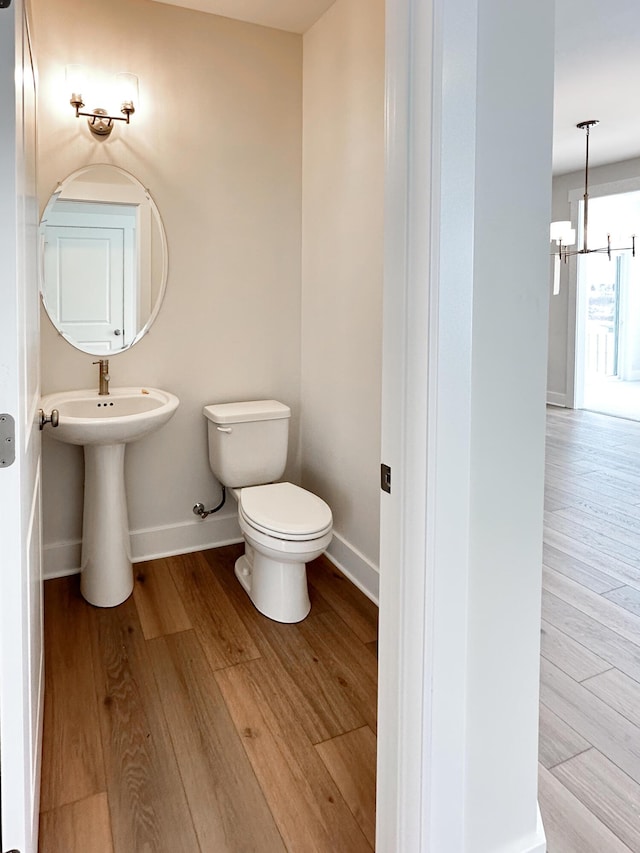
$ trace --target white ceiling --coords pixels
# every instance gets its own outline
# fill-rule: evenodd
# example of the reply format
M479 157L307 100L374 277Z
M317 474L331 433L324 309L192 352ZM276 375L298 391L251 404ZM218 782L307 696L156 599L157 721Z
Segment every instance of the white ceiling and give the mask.
M574 128L579 121L598 118L601 123L592 130L590 136L590 164L594 166L640 156L640 0L556 0L555 104L554 109L554 172L558 175L584 166L584 132Z
M283 30L299 33L303 33L313 25L336 0L155 0L170 5L174 5Z
M553 165L555 175L582 168L584 161L584 132L576 129L577 122L598 118L601 123L592 130L590 138L590 163L594 166L640 156L640 110L638 106L640 95L640 0L556 0L555 100ZM336 0L155 0L298 33L305 32Z

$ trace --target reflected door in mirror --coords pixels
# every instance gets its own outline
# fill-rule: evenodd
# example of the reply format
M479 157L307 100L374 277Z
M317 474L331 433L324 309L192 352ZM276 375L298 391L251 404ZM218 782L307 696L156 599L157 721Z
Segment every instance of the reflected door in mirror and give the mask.
M66 336L97 353L107 353L119 350L130 343L130 330L137 328L137 313L135 279L136 241L136 212L133 206L109 204L86 204L68 201L43 226L45 277L45 299L54 323Z

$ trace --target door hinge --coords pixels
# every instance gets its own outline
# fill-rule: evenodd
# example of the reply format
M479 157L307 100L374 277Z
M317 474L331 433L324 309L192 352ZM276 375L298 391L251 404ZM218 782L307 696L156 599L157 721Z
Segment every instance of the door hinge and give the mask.
M381 465L381 490L387 493L391 493L391 467L383 463Z
M15 460L15 422L13 417L7 413L0 413L0 468L5 467L9 467Z

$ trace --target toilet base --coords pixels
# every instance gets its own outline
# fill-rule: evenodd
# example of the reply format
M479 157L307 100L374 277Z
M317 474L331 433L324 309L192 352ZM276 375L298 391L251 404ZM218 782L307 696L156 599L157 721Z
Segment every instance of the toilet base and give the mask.
M295 623L303 620L309 614L311 606L308 593L306 573L306 564L302 562L284 562L278 561L257 552L250 544L246 542L245 553L235 562L235 573L240 583L247 593L257 610L272 620L283 623Z

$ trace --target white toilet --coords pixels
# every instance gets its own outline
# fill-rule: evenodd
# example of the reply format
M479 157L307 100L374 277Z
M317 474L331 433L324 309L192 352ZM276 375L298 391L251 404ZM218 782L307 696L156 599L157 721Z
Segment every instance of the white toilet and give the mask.
M332 515L329 506L317 496L291 483L273 482L283 475L286 466L290 410L288 406L273 400L208 405L203 408L208 421L209 462L213 473L224 486L231 489L238 502L239 523L245 539L245 554L236 561L235 573L257 609L276 622L292 623L304 620L310 609L305 564L319 556L327 549L332 537Z

